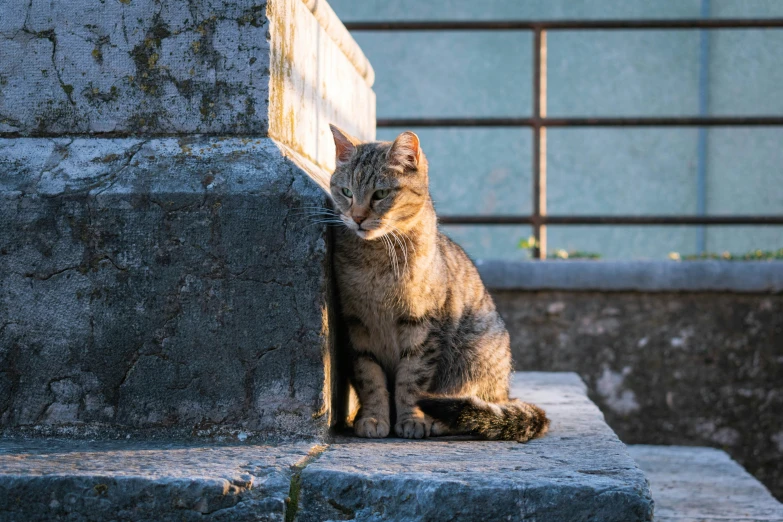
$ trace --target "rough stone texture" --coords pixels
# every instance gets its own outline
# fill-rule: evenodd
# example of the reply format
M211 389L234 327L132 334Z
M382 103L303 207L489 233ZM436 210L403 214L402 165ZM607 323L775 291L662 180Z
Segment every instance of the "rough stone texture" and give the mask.
M108 521L112 520L163 521L229 520L234 521L283 521L292 477L297 465L307 461L311 452L320 451L320 447L305 443L290 444L282 446L232 445L191 445L126 441L119 442L21 441L0 441L0 521L9 522L64 520L75 521Z
M372 70L358 47L333 19L331 28L324 28L301 0L167 0L73 1L69 2L0 0L0 129L0 135L46 136L79 133L128 135L200 133L263 136L268 134L324 165L334 165L328 122L337 123L363 139L374 139L375 98L366 77ZM343 47L354 50L350 58L343 52ZM331 12L325 1L318 9Z
M101 2L76 1L72 2L3 0L1 4L0 38L4 39L0 54L0 131L28 135L45 135L65 133L172 133L193 132L263 134L267 133L270 59L266 2L251 0L230 1L136 0Z
M546 408L552 420L551 432L544 438L526 443L475 441L456 438L417 440L379 440L341 439L303 470L298 520L310 521L350 519L361 520L493 520L580 521L584 520L621 521L652 520L652 503L646 479L628 455L624 446L605 423L599 410L587 399L584 385L575 374L550 374L520 373L515 377L514 396L538 403Z
M353 49L359 49L336 18L327 16L331 11L326 1L318 0L312 8L324 15L316 17L302 0L272 0L266 5L272 35L269 120L269 135L288 145L329 172L334 170L334 143L328 124L332 122L362 140L375 140L375 95L370 87L364 70L356 70L368 63L362 57L351 61L335 40L349 41Z
M783 395L783 294L534 292L497 290L492 294L511 334L512 349L517 369L548 371L577 371L589 386L591 396L605 414L608 422L625 443L696 445L721 447L766 485L778 499L783 499Z
M188 434L235 433L242 429L287 435L323 436L328 426L329 377L328 278L324 227L313 224L305 208L324 203L321 191L270 139L0 139L0 427L9 428L71 427L78 432L109 425L123 429L182 429Z
M627 449L649 479L656 505L655 520L659 522L717 522L730 520L736 522L750 521L778 522L783 521L783 505L775 500L766 489L723 451L697 447L658 446L632 445Z
M156 435L324 437L330 424L333 389L339 390L331 319L327 236L313 209L323 207L323 195L309 178L324 187L334 155L328 124L333 122L361 138L372 139L376 131L371 66L324 0L306 4L300 0L77 0L70 2L0 0L0 369L0 427L7 431L114 437L135 429Z

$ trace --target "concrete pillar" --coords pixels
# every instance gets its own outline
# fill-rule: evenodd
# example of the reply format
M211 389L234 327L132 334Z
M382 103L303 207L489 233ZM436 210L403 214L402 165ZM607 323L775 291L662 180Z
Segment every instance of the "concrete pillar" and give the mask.
M375 138L375 108L372 68L326 2L227 0L0 0L0 227L0 429L10 432L111 436L131 432L198 435L322 436L329 427L333 348L330 320L328 239L324 225L313 224L309 209L323 204L323 194L314 181L325 186L334 159L328 123L333 122L366 140Z

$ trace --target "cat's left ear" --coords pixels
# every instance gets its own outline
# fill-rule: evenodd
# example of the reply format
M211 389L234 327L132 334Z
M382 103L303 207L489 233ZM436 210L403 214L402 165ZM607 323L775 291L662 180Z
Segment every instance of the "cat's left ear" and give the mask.
M389 157L392 163L398 164L404 168L416 169L421 161L421 152L419 139L417 135L410 131L405 131L398 136L393 143L391 148Z
M334 139L336 151L336 162L338 166L348 162L355 151L357 146L360 142L359 140L330 123L330 128Z

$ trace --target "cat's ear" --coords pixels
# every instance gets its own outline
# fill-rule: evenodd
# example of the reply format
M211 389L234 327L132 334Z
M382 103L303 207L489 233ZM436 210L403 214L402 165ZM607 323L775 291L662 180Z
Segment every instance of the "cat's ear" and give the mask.
M393 143L389 154L389 158L391 163L402 166L403 168L416 169L421 159L421 152L419 139L417 135L410 131L405 131L398 136Z
M338 166L349 161L356 148L356 146L360 141L347 133L330 123L330 128L334 138L336 153L336 162Z

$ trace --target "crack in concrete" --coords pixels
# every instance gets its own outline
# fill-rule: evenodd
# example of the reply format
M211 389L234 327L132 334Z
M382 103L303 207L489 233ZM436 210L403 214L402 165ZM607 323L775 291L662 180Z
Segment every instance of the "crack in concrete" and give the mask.
M312 447L307 455L290 467L292 474L290 482L289 495L286 499L285 515L284 518L285 522L294 522L296 519L296 515L299 508L299 503L302 483L301 478L301 474L307 466L317 459L328 449L329 445L325 444L319 444Z
M56 56L57 48L57 37L54 28L39 32L31 31L24 29L37 38L44 38L50 41L52 45L51 62L59 83L63 91L66 95L71 105L76 106L76 103L72 96L73 90L73 85L67 84L63 81L61 72L57 66Z
M130 269L128 267L124 267L116 263L107 253L98 258L93 258L90 263L79 263L81 264L65 267L48 273L30 272L20 273L22 272L12 272L15 274L27 278L35 279L41 281L45 281L69 271L77 270L84 275L92 267L96 267L104 261L108 261L117 271L126 272Z
M16 272L16 274L26 278L32 278L43 281L50 279L53 277L69 271L78 270L83 267L80 263L80 265L71 266L63 268L47 274L44 274L33 272L22 273Z
M69 141L64 145L56 139L49 139L53 144L54 148L47 159L36 181L35 186L40 187L41 182L45 174L50 173L56 168L59 167L60 163L68 157L70 153L69 148L74 141L71 137Z
M126 159L120 167L115 171L109 173L111 180L107 186L93 195L93 197L97 197L113 187L117 181L121 173L130 166L136 156L144 146L151 142L151 138L140 142L132 146L123 153L126 157ZM101 181L88 189L91 190L102 183L106 176L101 176Z
M130 364L123 377L117 387L118 390L121 389L129 377L131 373L135 368L137 364L141 357L141 353L137 350L134 354Z
M9 326L14 325L18 325L18 323L14 321L4 322L0 327L0 334L2 334L5 329Z

